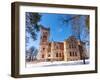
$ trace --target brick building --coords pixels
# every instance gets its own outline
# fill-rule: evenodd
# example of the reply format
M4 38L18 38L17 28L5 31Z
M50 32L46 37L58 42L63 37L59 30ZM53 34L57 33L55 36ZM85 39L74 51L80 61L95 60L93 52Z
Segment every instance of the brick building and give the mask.
M51 41L51 42L49 41L50 33L50 29L48 28L41 27L40 32L41 30L40 44L39 53L37 57L37 59L41 60L42 61L71 61L80 60L84 58L86 58L86 52L87 52L83 43L84 42L81 42L78 40L73 36L71 36L67 39L62 42Z

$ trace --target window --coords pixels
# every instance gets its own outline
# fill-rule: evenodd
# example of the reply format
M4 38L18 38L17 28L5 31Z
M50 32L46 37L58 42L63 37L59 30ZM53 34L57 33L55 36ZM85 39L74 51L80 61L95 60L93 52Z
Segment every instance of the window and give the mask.
M48 45L51 46L51 44Z
M73 56L75 56L74 53L73 51Z
M43 34L47 34L47 32L43 32Z
M75 51L75 56L77 56L77 53Z
M58 57L58 53L56 53L56 57Z
M57 45L56 49L60 48L58 47Z
M76 48L76 45L75 44L71 44L70 46L69 44L69 48Z
M76 48L75 44L72 44L72 48Z
M48 37L45 35L42 37L45 39Z
M45 50L45 48L42 49Z
M47 56L50 57L50 54Z
M70 52L70 56L77 56L77 53L75 52Z
M59 57L61 57L61 53L59 53Z
M72 56L72 53L70 51L70 56Z
M76 45L74 43L74 48L76 48Z
M44 55L42 55L42 58L44 58Z

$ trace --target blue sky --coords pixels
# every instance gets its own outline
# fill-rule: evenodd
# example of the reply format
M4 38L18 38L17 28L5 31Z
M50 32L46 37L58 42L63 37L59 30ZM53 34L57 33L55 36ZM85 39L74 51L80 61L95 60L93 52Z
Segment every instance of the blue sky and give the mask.
M61 42L68 38L68 37L72 35L72 29L71 28L72 24L71 26L70 21L69 23L65 25L61 23L61 17L63 17L67 16L68 20L72 15L66 14L57 14L45 13L41 13L42 16L40 21L39 24L40 24L47 28L50 28L50 34L49 41L54 40L52 41L56 41L59 42L57 41ZM28 47L34 46L38 49L39 49L40 37L40 32L36 34L39 36L37 36L37 40L35 41L32 40L30 36L29 45L26 47L30 48ZM81 22L84 23L84 22L85 21Z
M66 25L62 25L60 19L61 16L64 16L64 14L48 14L50 13L46 14L48 13L44 14L46 13L42 14L42 18L40 22L40 24L44 25L43 26L48 28L49 26L50 30L50 40L49 38L50 42L53 38L54 41L63 41L68 38L71 34L71 30L69 26L70 26L70 24Z

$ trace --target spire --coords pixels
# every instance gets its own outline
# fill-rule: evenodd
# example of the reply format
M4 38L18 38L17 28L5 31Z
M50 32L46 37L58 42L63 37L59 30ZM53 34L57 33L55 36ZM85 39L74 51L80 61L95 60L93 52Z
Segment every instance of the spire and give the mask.
M51 38L51 42L54 42L53 38Z
M48 30L50 30L49 26L48 28L43 26L42 24L40 28L43 29L50 31Z

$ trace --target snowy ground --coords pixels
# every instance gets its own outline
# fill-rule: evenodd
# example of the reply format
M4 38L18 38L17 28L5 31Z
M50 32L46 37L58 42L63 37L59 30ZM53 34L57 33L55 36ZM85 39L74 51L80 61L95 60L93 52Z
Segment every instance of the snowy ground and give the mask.
M89 60L86 60L86 64L83 64L83 60L78 60L80 61L57 61L49 62L45 62L33 63L26 63L26 67L46 67L59 66L64 66L77 65L84 65L89 64Z

